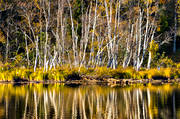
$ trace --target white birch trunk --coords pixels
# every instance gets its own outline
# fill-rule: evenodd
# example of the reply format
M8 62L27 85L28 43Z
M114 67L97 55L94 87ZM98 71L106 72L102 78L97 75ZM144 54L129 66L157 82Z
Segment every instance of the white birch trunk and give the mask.
M74 24L73 20L72 11L71 5L69 0L68 1L70 11L71 25L72 35L73 49L73 54L74 52L73 56L74 54L74 66L77 67L78 65L78 60L77 56L78 58L77 46L77 42L78 38L75 33Z
M35 61L34 66L34 73L36 70L37 64L39 53L39 51L38 44L39 40L37 36L36 40L35 44L36 42L36 55L35 60L34 63Z
M29 55L29 51L28 47L27 38L26 34L24 32L25 36L25 40L26 48L26 54L27 58L28 68L30 66Z
M91 47L90 60L90 61L92 64L93 66L94 62L94 39L95 35L96 21L98 16L97 15L97 0L96 1L95 11L94 15L95 13L93 27L92 38L91 45L92 43Z
M6 62L8 62L8 58L9 50L9 32L7 32L7 36L6 41L7 39L6 44Z

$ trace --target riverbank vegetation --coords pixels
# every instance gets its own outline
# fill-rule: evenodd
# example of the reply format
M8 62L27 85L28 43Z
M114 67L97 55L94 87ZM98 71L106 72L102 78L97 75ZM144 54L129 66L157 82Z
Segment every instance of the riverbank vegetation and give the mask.
M27 81L31 80L44 81L49 80L60 81L64 81L86 77L94 79L112 78L119 79L175 79L180 77L179 74L180 62L179 57L180 53L179 38L179 0L162 0L158 1L154 0L74 0L56 0L52 1L48 0L12 0L6 1L2 0L0 3L0 66L1 69L0 74L0 80L13 80L17 81L22 79Z
M58 82L79 81L106 81L113 79L134 79L132 80L147 79L162 80L179 79L180 77L180 72L179 68L164 68L156 69L158 68L146 69L142 69L138 71L137 71L132 67L125 68L119 67L115 69L111 69L106 67L88 68L83 67L79 68L72 68L69 66L65 66L54 69L49 70L44 72L43 68L38 68L34 73L34 69L27 69L23 67L19 68L8 68L2 67L0 71L0 81L26 82L30 81L51 82Z

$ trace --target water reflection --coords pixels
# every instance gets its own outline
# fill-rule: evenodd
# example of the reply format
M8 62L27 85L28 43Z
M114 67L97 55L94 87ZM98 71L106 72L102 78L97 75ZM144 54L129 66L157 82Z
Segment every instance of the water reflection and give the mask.
M114 88L99 86L87 86L73 87L73 88L58 84L53 85L33 84L24 85L18 86L14 86L11 84L0 84L0 119L36 119L40 118L45 119L104 119L149 119L162 118L164 119L175 118L173 119L180 118L180 100L179 102L180 94L180 87L176 86L165 85L161 86L136 87L118 88Z

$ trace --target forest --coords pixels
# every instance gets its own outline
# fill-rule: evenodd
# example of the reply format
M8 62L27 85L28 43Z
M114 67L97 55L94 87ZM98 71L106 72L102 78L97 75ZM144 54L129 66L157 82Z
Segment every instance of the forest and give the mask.
M159 77L174 78L180 78L180 71L178 70L180 67L180 47L179 43L180 27L180 5L180 0L0 0L0 54L1 80L7 80L18 78L29 79L30 77L37 80L50 78L60 80L63 76L66 79L79 76L79 70L82 74L99 76L101 77L107 75L114 78L133 78L138 79L151 78L155 75ZM10 75L6 76L10 71L13 76L9 79ZM72 75L67 75L70 71ZM41 78L38 77L42 74Z

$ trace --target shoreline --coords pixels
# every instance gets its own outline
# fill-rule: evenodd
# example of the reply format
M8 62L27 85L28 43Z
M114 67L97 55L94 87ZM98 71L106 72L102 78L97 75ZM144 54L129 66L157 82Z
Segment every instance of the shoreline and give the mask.
M145 86L149 84L155 85L172 84L180 84L180 79L167 79L169 80L160 79L156 80L152 79L112 79L114 78L105 79L101 80L101 81L97 79L89 79L85 78L85 79L78 80L64 81L54 81L50 80L44 81L34 81L36 80L32 81L33 80L29 81L25 80L27 81L22 80L24 81L0 81L0 84L21 84L19 85L28 84L40 84L38 83L45 84L56 84L73 85L102 85L114 87L115 86L119 86L119 87L135 85L137 84L138 85L143 85Z
M87 69L83 67L79 70L79 68L61 67L54 69L45 72L43 69L39 69L34 72L33 69L19 68L4 69L0 71L0 83L17 83L21 84L30 83L42 83L46 84L57 83L62 83L66 85L76 84L83 85L94 85L94 84L111 86L116 85L123 86L136 84L139 85L146 85L150 83L155 85L167 83L180 83L180 70L176 68L162 68L161 70L155 69L151 69L147 70L143 69L139 71L137 71L130 67L128 68L124 68L124 69L120 67L116 69L104 68L106 67L89 68Z

